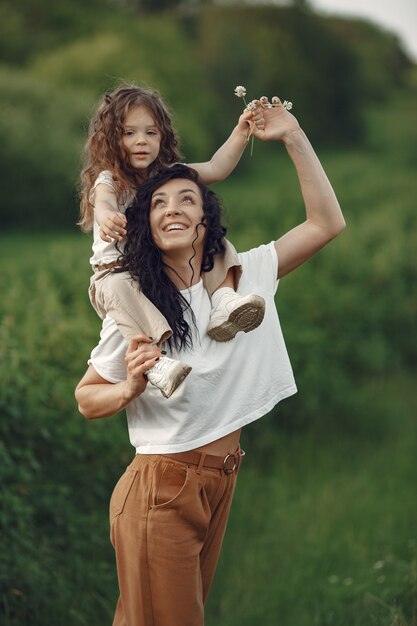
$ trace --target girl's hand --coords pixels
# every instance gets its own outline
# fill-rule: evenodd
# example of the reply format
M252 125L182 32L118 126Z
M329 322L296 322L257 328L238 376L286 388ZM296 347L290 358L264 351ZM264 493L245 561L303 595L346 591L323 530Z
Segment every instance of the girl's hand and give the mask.
M127 401L131 401L143 392L146 388L148 381L145 374L159 359L161 355L161 350L149 337L139 335L132 338L125 356L125 362L127 370L127 378L125 384L125 393Z
M249 138L252 133L252 130L254 125L253 116L253 112L245 109L239 118L237 126L241 133L245 135L245 138Z
M262 107L258 106L256 109L252 110L245 109L239 118L238 125L241 131L245 133L248 139L249 139L252 134L255 134L254 129L255 127L261 131L265 128L265 124Z
M99 233L102 240L110 243L114 240L121 241L127 233L126 228L126 217L123 213L107 210L101 214L102 216Z
M263 114L264 125L255 125L253 132L254 136L264 141L284 141L292 132L300 130L298 122L292 114L284 108L278 97L272 98L272 107L267 98L263 96L260 100L255 110L254 115L259 115L258 111L260 108Z
M260 129L265 128L265 122L263 114L264 111L262 107L258 106L249 112L246 108L240 117L239 116L238 127L243 131L252 130L254 126Z

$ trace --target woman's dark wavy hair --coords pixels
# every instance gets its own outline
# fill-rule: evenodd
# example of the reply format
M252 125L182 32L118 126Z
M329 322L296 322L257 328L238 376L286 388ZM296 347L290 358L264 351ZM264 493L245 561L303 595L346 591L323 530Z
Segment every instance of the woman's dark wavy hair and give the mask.
M161 186L173 179L185 179L193 181L199 188L202 196L204 213L203 222L206 230L202 266L202 271L208 272L213 268L215 255L223 253L225 249L223 239L227 230L221 223L222 208L216 195L201 182L197 172L191 168L182 164L176 164L161 170L148 180L142 184L133 202L126 212L127 222L127 236L122 259L122 271L129 271L133 279L138 282L141 290L147 297L166 318L173 332L168 342L170 349L174 346L178 349L192 347L192 336L190 326L184 318L184 311L191 307L166 273L166 265L163 261L161 252L154 242L151 233L149 218L152 196ZM189 260L190 266L193 256Z

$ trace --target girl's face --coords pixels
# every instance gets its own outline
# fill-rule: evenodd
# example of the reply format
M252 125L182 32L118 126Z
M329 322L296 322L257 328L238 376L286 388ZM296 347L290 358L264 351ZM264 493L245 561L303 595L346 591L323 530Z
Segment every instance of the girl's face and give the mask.
M154 162L159 153L162 136L160 131L149 109L141 105L131 107L125 117L121 142L128 154L129 162L132 167L139 170L145 169Z

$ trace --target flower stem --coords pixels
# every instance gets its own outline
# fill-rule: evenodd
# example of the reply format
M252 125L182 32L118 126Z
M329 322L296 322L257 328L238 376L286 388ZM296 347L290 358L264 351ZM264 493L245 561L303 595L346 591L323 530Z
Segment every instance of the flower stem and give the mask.
M249 142L249 139L252 138L250 154L250 157L252 157L253 153L254 141L254 137L251 133L251 129L246 141ZM248 108L248 106L246 102L245 98L243 95L241 96L245 106L245 108Z

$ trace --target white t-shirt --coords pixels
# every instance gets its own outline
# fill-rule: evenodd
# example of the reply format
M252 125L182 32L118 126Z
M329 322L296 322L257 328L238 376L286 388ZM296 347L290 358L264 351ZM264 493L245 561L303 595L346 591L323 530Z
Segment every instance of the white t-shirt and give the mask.
M259 327L250 333L238 333L234 340L223 343L215 342L206 333L212 304L202 282L182 292L191 304L197 323L197 330L193 326L188 313L185 317L193 330L193 350L173 351L172 356L188 363L193 368L185 380L169 399L164 398L158 389L148 384L144 393L132 401L126 408L130 441L138 453L171 453L187 451L212 442L256 420L268 412L280 401L297 391L274 300L274 295L278 285L277 275L278 261L274 242L239 254L243 271L238 290L241 295L256 293L264 297L266 305L265 318ZM115 384L126 379L124 358L127 346L114 321L108 317L103 322L100 343L93 350L89 361L101 377Z
M106 264L111 262L117 260L120 255L119 251L116 247L116 239L111 242L107 242L102 239L99 234L99 226L96 220L94 220L93 231L93 244L92 246L93 254L90 260L90 265L102 264ZM111 171L105 169L98 176L90 192L89 201L94 204L95 189L100 184L106 184L116 191L113 177ZM124 214L127 208L134 198L134 192L127 193L122 203L118 205L118 211ZM118 244L120 251L123 251L123 241Z

